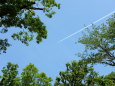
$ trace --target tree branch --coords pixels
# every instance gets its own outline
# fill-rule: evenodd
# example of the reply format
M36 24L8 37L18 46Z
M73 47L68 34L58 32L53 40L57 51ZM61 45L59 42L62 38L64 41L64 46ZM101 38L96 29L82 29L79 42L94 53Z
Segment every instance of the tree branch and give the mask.
M110 55L112 54L106 50L108 49L103 48L100 44L99 46L105 53L106 51L106 55L107 54L111 57L115 58L115 56L114 55Z
M39 10L43 10L45 8L38 8L32 7L28 9Z

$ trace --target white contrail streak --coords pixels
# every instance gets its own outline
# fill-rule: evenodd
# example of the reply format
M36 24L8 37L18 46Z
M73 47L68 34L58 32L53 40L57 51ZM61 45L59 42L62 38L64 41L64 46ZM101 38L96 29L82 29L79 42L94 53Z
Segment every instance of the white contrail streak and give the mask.
M113 14L114 12L115 14L115 11L112 12L99 19L95 21L91 24L89 24L89 25L81 29L80 30L73 33L64 38L57 42L59 43L69 38L82 31L91 26L92 26L92 24L95 24L105 18Z

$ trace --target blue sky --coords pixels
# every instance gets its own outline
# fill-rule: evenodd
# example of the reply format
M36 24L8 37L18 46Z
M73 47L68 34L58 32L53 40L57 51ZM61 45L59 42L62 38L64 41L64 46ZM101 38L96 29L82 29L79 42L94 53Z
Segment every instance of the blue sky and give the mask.
M27 64L32 63L38 68L40 72L44 72L49 76L53 77L54 79L57 75L58 76L59 71L61 71L65 70L65 65L67 62L71 62L73 60L79 60L79 59L75 54L79 52L83 52L84 48L84 45L74 43L82 36L82 33L79 33L68 39L60 43L57 43L57 42L65 37L70 34L81 29L85 25L87 25L91 23L113 11L115 11L115 0L61 0L59 1L62 5L60 10L56 10L57 12L55 16L54 14L54 17L50 19L46 17L40 11L40 17L47 27L48 33L48 38L38 45L35 41L31 42L29 46L26 46L17 41L13 41L10 37L10 36L15 29L16 32L17 28L9 28L11 29L7 35L1 35L2 38L7 37L12 45L8 50L6 54L1 54L0 57L0 69L8 63L6 62L10 62L14 63L19 64L19 71L21 72L22 70ZM115 71L115 69L109 66L97 65L96 67L95 65L95 70L99 72L101 75L105 75L111 72L111 71ZM98 25L105 21L105 19L95 24Z

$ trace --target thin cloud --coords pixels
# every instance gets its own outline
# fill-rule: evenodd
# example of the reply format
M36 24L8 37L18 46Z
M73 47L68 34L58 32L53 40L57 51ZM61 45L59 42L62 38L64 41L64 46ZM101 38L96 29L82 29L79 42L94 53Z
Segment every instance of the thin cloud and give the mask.
M79 33L89 27L93 25L92 24L96 24L98 22L111 15L114 13L115 13L115 11L112 12L108 14L103 17L102 17L99 19L95 21L91 24L89 24L89 25L73 33L62 39L57 42L60 43L65 40L77 34L78 33Z

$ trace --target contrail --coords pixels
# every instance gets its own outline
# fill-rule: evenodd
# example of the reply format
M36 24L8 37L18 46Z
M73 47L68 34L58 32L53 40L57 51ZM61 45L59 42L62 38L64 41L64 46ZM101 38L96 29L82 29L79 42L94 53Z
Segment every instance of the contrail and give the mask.
M113 14L114 12L115 14L115 11L112 12L99 19L95 21L91 24L89 24L89 25L81 29L80 30L73 33L64 38L57 42L59 43L69 38L82 31L91 26L92 26L92 24L95 24L105 18Z

